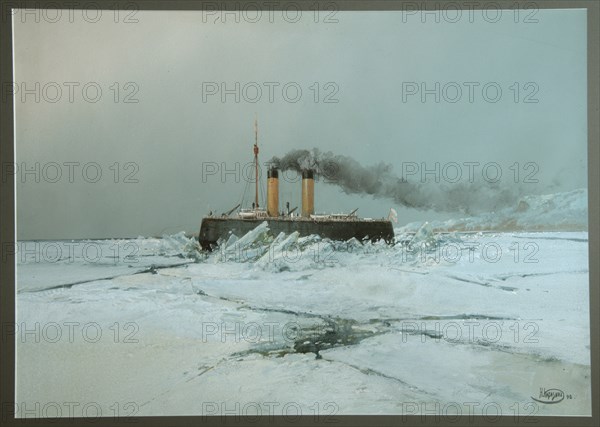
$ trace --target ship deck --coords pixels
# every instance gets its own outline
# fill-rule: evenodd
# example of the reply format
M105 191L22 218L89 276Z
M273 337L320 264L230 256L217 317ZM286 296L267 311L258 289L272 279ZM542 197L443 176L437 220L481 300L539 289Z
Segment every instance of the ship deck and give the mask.
M372 218L345 218L323 217L310 218L304 217L288 217L284 216L276 217L251 218L237 217L204 216L203 220L209 219L212 220L229 221L234 220L254 222L261 221L259 222L265 221L269 222L274 221L301 222L331 222L372 223L376 222L383 223L391 223L391 221L383 218L376 219Z

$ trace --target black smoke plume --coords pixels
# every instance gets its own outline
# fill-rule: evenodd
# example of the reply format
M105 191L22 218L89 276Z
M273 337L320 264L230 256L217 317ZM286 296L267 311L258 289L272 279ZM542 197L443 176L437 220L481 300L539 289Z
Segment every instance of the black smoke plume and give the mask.
M293 150L280 158L274 157L269 161L270 165L283 171L292 170L299 172L305 169L313 169L323 182L339 186L346 194L366 194L378 198L386 198L404 206L421 210L431 210L449 212L460 212L468 214L492 211L517 204L520 195L516 188L503 187L498 183L491 183L482 179L481 174L472 182L447 183L443 182L420 182L420 176L402 179L393 172L391 165L382 162L371 166L364 166L351 157L312 149L314 150Z

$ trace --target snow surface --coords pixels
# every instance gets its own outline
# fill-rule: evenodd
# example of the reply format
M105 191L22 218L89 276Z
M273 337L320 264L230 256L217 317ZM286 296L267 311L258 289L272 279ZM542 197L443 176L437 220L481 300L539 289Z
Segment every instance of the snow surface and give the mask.
M332 242L315 236L269 235L267 223L245 236L231 238L212 254L198 253L197 243L180 233L160 239L148 238L76 242L76 252L87 243L100 251L100 257L37 255L17 253L17 401L29 409L37 402L61 402L97 403L105 416L124 415L301 414L305 415L454 413L520 415L591 415L588 274L588 233L584 231L543 232L515 231L492 233L433 233L433 224L397 229L397 243ZM541 388L563 390L564 400L553 404L536 403ZM583 195L577 192L528 204L536 212L549 204L564 209L557 201ZM38 242L38 250L66 246L71 242ZM81 332L94 321L103 334L93 343L94 328ZM517 224L533 220L526 209ZM556 214L537 215L540 225ZM75 322L73 338L68 335L68 322ZM60 325L62 336L56 340L55 325Z
M544 195L531 195L522 197L515 206L508 207L496 212L485 213L481 215L443 221L431 221L432 228L436 231L480 231L484 230L503 231L529 231L533 230L542 231L587 231L588 225L588 204L587 189L578 189L573 191ZM414 222L399 228L401 232L415 231L421 226L422 222Z

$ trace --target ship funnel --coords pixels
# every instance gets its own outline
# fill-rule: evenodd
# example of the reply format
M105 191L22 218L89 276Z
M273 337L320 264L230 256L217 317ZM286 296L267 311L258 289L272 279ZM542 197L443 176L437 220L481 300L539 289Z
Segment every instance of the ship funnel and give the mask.
M302 171L302 217L310 217L310 215L314 214L314 174L313 170L308 169Z
M278 180L278 170L275 168L270 168L267 172L267 212L269 216L273 217L277 217L279 214L279 203Z

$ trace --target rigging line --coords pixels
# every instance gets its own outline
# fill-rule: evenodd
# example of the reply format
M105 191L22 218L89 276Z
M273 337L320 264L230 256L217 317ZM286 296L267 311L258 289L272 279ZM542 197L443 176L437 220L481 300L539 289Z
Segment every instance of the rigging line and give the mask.
M255 121L254 125L255 133L255 142L253 152L254 150L254 156L255 178L255 207L258 208L259 204L259 192L258 169L258 156L259 152L258 143L258 131L257 116L255 112Z
M248 193L251 180L247 179L247 178L243 172L242 173L242 178L245 182L245 184L241 199L240 203L242 208L244 208L244 202Z
M266 208L266 204L265 189L261 182L263 178L263 170L261 166L259 164L258 173L258 178L259 196L260 206Z

